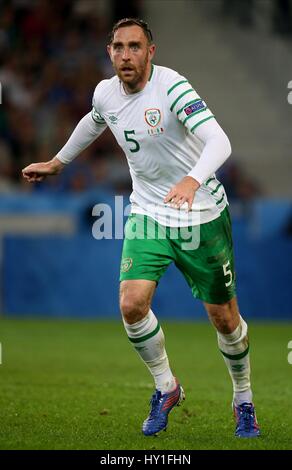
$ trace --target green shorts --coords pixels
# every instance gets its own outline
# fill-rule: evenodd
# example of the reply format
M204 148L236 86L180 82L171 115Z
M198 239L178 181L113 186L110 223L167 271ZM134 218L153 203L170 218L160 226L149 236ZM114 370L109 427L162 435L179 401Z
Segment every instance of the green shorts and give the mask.
M170 264L174 262L185 278L192 290L193 296L211 304L223 304L235 296L235 283L234 260L231 223L228 207L226 207L218 218L208 223L182 229L164 227L150 217L138 214L131 214L126 224L119 281L144 279L158 282Z

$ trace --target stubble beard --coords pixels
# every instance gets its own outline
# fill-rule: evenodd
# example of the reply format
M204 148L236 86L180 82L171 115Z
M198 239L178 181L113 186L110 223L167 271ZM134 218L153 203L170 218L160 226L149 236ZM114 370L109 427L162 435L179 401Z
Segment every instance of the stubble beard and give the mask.
M137 68L135 68L134 72L133 77L128 79L123 76L123 72L119 70L116 66L113 65L114 69L120 80L126 88L132 91L136 91L134 90L136 89L138 84L144 80L147 66L147 57L145 57L144 61L139 68L141 70L137 70Z

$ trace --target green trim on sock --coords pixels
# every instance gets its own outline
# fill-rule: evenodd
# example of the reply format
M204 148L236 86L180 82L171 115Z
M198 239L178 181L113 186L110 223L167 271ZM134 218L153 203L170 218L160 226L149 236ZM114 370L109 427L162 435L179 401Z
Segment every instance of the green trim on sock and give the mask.
M146 335L139 338L132 338L128 336L129 340L133 343L138 343L143 342L156 335L160 329L160 325L161 324L157 323L157 327L150 333Z
M235 355L231 355L226 353L221 350L220 350L223 355L224 356L229 359L232 360L239 360L243 358L248 354L249 350L249 345L246 350L243 352L239 354Z

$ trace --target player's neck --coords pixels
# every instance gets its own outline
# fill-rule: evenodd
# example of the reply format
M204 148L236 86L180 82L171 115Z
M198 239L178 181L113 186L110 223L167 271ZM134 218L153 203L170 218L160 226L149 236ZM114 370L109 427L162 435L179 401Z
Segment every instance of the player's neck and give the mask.
M134 94L139 92L143 90L149 81L152 74L152 65L149 61L149 63L147 66L143 79L142 79L136 84L132 87L132 86L123 82L123 87L126 94Z

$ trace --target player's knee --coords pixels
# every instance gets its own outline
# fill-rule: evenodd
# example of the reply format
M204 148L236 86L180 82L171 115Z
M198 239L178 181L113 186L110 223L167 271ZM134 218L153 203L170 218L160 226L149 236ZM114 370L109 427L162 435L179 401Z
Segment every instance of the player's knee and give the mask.
M133 296L129 295L125 296L122 295L120 301L120 309L124 319L126 323L131 324L137 323L137 322L142 320L147 314L149 310L150 306L143 300L138 298L134 295Z
M220 332L224 334L230 334L234 332L237 327L239 323L239 319L235 319L227 317L222 317L218 316L216 319L215 323L216 329Z
M229 334L235 331L240 321L240 317L236 301L235 299L231 299L231 300L223 304L214 305L212 304L206 304L207 311L210 318L216 329L220 332L224 334Z

